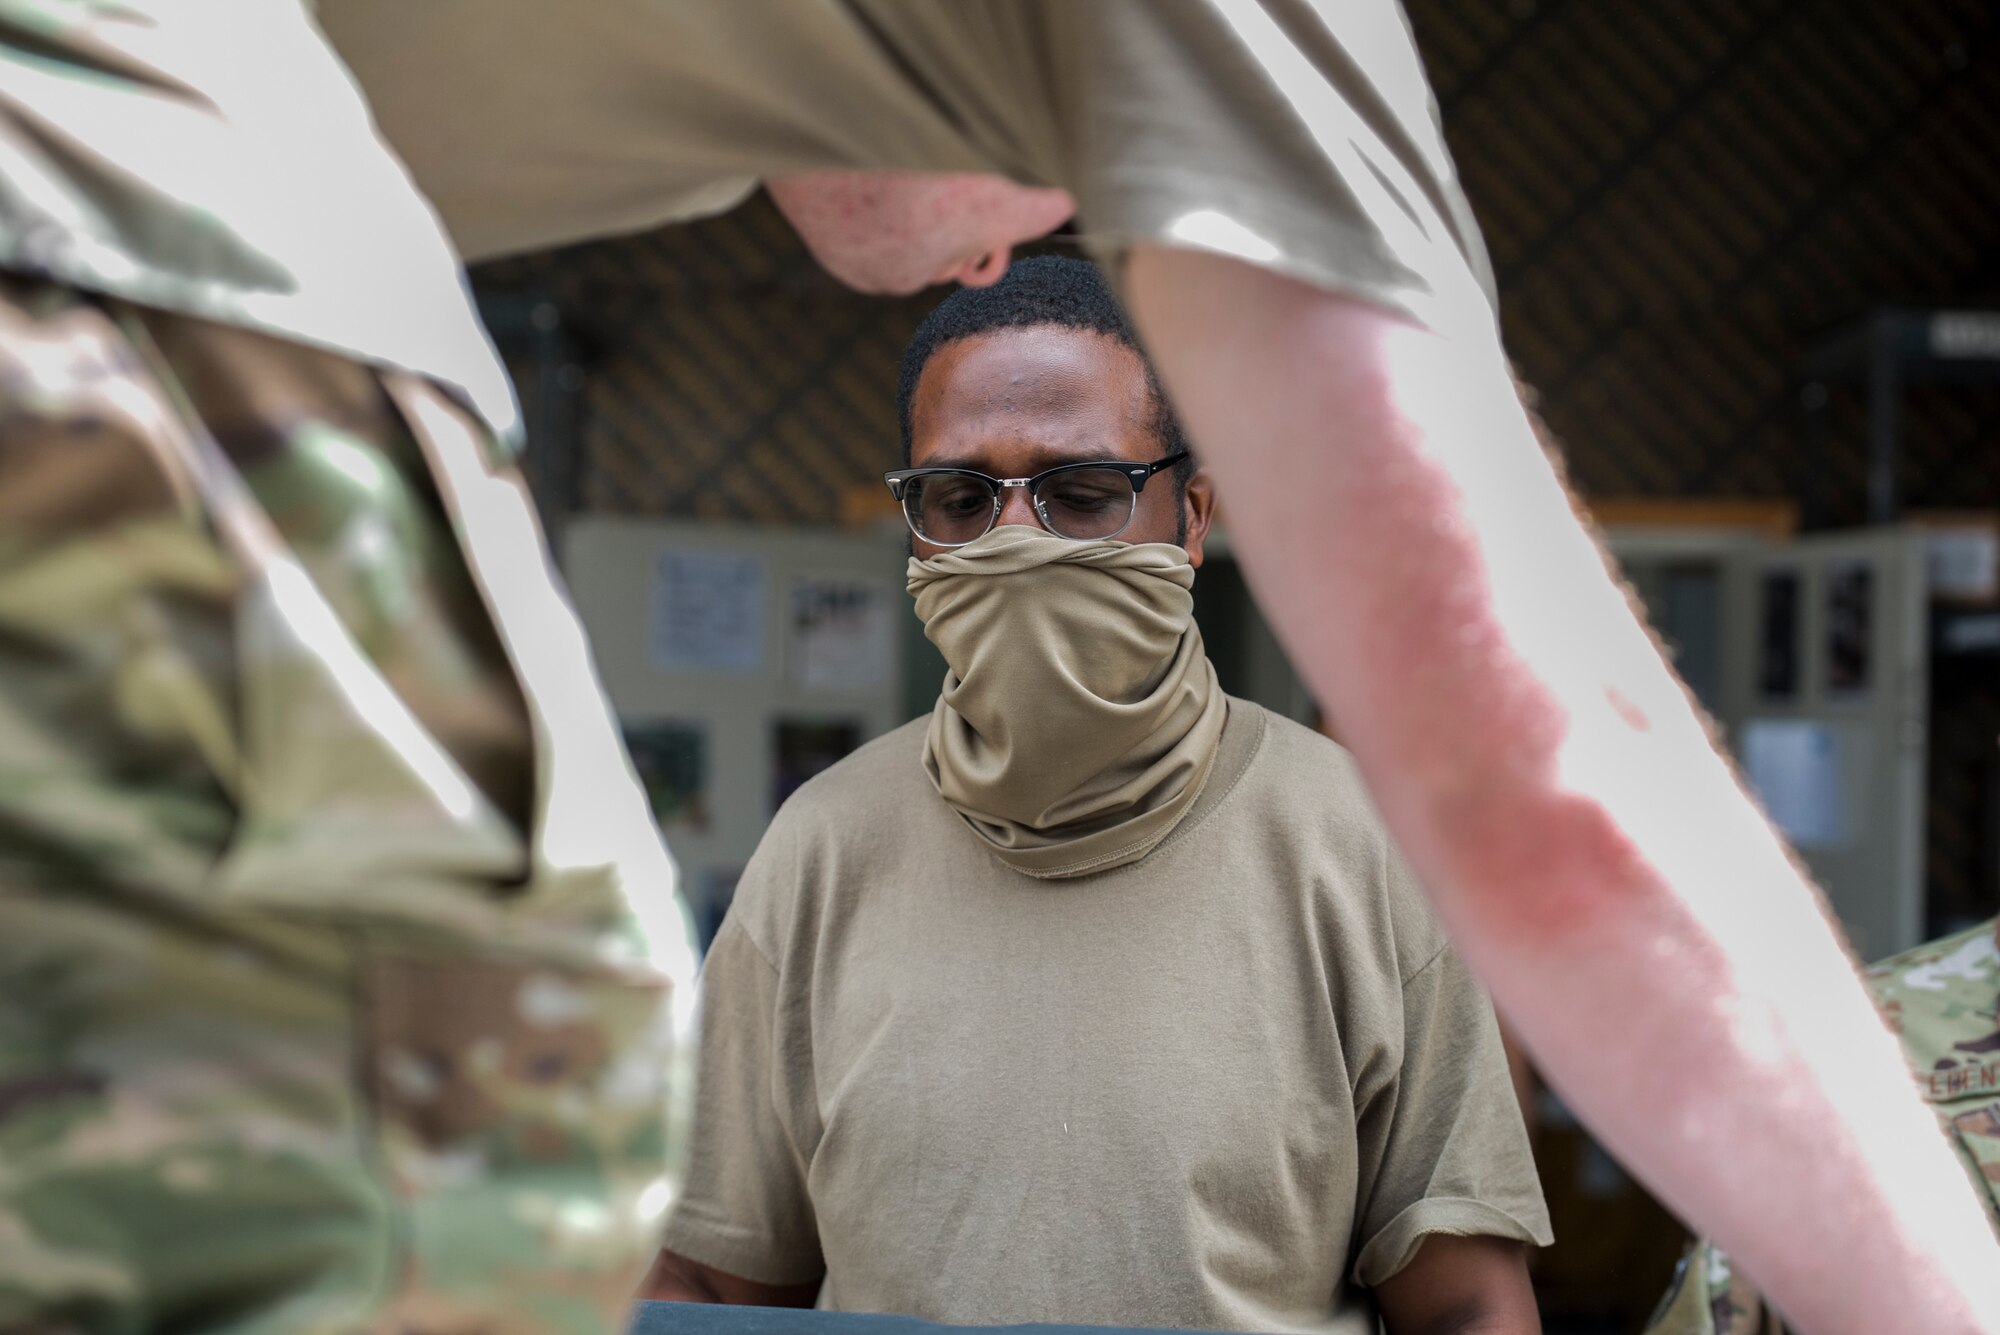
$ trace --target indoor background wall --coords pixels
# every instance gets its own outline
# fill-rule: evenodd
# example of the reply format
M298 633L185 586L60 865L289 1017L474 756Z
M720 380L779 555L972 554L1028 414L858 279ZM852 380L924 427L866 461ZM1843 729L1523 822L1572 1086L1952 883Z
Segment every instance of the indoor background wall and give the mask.
M1974 0L1881 4L1727 0L1482 4L1419 1L1411 10L1467 190L1478 211L1499 276L1508 345L1570 450L1574 478L1591 494L1794 496L1799 468L1795 358L1809 336L1882 304L1971 303L2000 296L2000 165L1991 143L2000 115L2000 8ZM2000 504L2000 472L1990 434L2000 395L1935 392L1912 401L1905 452L1910 505ZM1862 507L1859 397L1838 429L1840 475L1829 490L1836 517L1859 520Z

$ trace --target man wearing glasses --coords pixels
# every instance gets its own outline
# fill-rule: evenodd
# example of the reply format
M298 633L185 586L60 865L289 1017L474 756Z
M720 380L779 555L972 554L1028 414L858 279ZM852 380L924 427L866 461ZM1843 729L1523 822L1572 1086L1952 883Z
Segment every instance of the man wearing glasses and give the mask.
M1547 1219L1489 1007L1434 923L1365 800L1350 759L1330 741L1220 691L1189 610L1214 501L1107 286L1088 262L1045 257L1016 264L994 288L961 290L930 315L906 353L900 401L910 465L887 475L914 534L908 586L950 669L934 712L867 746L793 795L754 856L704 969L702 1052L688 1185L669 1223L653 1296L773 1304L814 1302L970 1323L1069 1322L1243 1330L1374 1331L1377 1309L1392 1332L1538 1330L1523 1244L1548 1242Z

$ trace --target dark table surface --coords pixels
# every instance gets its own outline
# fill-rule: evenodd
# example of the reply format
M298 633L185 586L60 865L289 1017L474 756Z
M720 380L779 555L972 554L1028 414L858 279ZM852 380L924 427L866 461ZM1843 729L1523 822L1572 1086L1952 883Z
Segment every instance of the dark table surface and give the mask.
M1064 1325L1027 1325L964 1327L943 1325L907 1317L805 1310L655 1302L640 1302L631 1329L631 1335L940 1335L944 1332L977 1329L983 1335L1032 1332L1036 1335L1101 1335L1113 1328Z

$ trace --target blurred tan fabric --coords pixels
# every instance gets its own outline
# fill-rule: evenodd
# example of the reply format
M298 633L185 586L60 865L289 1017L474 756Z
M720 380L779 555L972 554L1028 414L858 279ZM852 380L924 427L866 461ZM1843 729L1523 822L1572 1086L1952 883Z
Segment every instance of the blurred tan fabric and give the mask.
M1140 238L1219 250L1424 317L1438 299L1491 299L1488 261L1438 128L1434 104L1405 17L1394 0L1090 0L786 0L786 4L527 0L321 0L317 18L360 82L381 127L470 259L529 250L725 210L768 176L822 167L978 171L1071 190L1104 258Z
M457 387L504 436L518 425L504 374L478 326L433 204L460 251L473 259L632 231L730 208L769 175L824 167L983 171L1072 191L1083 228L1114 275L1125 246L1146 239L1227 253L1433 322L1493 300L1490 266L1437 125L1434 103L1403 13L1393 0L1314 5L1292 0L789 0L783 5L672 0L326 0L310 10L298 0L134 0L116 5L0 0L0 267L194 316L252 327L419 372Z

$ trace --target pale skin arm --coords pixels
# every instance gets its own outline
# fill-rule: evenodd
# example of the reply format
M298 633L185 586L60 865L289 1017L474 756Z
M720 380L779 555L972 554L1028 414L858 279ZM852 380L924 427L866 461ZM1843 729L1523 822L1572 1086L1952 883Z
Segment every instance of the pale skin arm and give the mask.
M1683 690L1639 624L1535 441L1490 328L1442 336L1374 307L1231 259L1144 244L1129 258L1128 299L1161 374L1219 487L1246 574L1307 682L1340 724L1392 832L1429 887L1440 916L1554 1087L1661 1198L1732 1253L1802 1330L2000 1331L2000 1251L1814 893L1711 743Z

